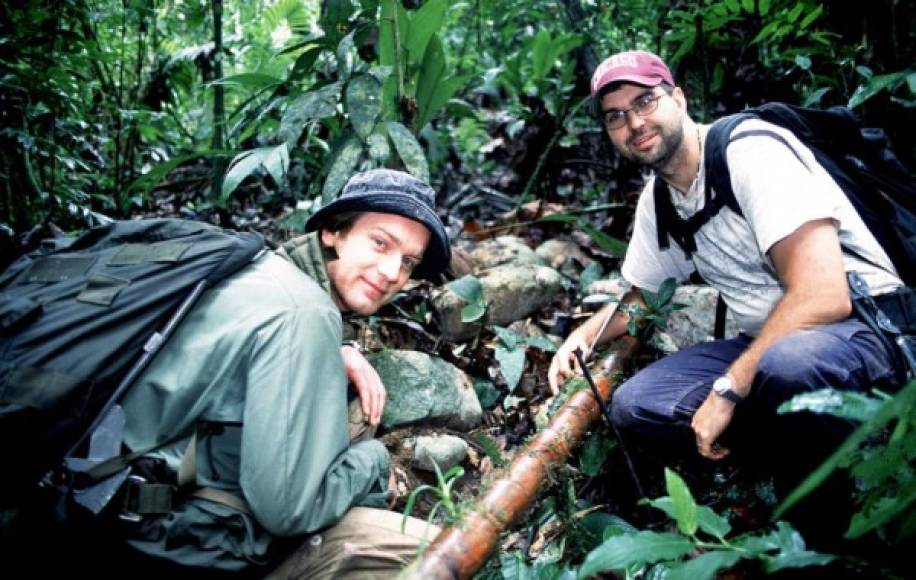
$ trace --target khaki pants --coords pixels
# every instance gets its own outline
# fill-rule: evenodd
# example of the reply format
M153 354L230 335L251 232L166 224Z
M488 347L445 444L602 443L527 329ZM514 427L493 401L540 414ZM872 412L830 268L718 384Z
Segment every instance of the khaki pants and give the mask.
M336 579L370 580L395 578L402 569L415 559L421 546L430 543L439 533L439 528L416 518L408 518L402 535L401 528L404 515L387 510L361 507L353 507L338 524L322 532L309 536L298 549L269 576L268 580L292 579L313 580Z
M364 580L393 578L417 556L419 549L432 541L440 531L439 527L415 518L408 518L402 534L403 515L389 510L360 507L353 507L336 526L310 536L273 572L268 576L268 580L293 579L311 580L340 579ZM367 425L357 398L349 403L349 428L351 442L372 438L377 430Z

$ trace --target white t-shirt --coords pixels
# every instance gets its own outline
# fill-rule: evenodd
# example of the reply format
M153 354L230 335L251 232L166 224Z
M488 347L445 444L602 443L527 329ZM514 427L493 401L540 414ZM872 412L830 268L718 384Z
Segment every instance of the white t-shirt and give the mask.
M902 284L886 254L877 243L839 186L815 160L813 154L789 131L757 119L743 121L734 131L733 136L750 129L766 129L781 134L804 161L804 166L792 151L778 140L767 136L747 136L728 145L727 158L733 189L744 218L725 206L694 235L697 249L691 262L674 240L665 251L659 251L653 192L654 178L649 180L638 201L633 235L622 268L623 277L636 286L654 292L666 278L673 277L680 281L686 280L694 270L720 292L743 332L756 335L784 293L767 250L809 221L831 218L837 226L841 245L870 262L863 261L846 251L843 256L846 271L857 271L869 285L873 294L889 292ZM683 219L702 209L704 203L705 169L701 160L699 175L685 195L669 187L674 207ZM704 136L709 127L700 127Z

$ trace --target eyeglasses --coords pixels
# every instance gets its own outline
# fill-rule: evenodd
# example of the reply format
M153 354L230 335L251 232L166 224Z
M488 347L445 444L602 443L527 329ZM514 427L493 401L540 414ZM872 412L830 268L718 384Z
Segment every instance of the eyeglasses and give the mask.
M646 93L638 98L629 109L610 109L603 112L605 127L609 130L615 130L621 128L626 124L628 111L633 111L640 117L645 117L651 114L657 109L659 99L665 95L663 94Z

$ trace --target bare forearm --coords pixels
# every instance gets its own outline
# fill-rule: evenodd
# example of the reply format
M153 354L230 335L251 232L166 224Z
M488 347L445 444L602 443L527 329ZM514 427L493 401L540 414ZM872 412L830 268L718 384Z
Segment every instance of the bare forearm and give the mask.
M580 326L576 331L588 344L603 345L616 339L625 333L630 317L618 304L610 303ZM645 303L640 289L634 287L623 296L619 304L634 304L645 307ZM610 321L606 319L611 316Z
M728 371L734 382L738 393L743 396L748 395L761 358L770 346L776 341L789 333L839 321L849 316L851 309L848 294L836 293L832 296L816 295L805 295L800 292L788 292L773 310L760 332L747 349L732 365Z

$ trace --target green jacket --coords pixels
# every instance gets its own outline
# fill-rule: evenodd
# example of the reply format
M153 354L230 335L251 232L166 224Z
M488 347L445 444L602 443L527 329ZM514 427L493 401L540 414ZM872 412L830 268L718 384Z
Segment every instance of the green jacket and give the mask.
M287 243L277 254L265 254L245 269L207 292L123 401L127 419L125 443L134 450L181 432L197 432L196 485L221 489L245 498L251 509L251 516L221 504L193 497L130 542L141 551L188 565L237 570L251 563L266 563L274 536L291 536L313 532L336 523L352 505L385 506L389 469L387 449L375 439L350 445L347 416L347 379L340 351L342 329L341 314L333 302L317 235L310 234ZM175 471L188 441L161 452Z

